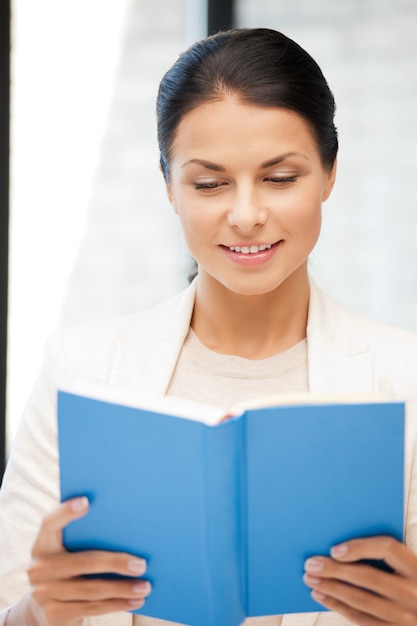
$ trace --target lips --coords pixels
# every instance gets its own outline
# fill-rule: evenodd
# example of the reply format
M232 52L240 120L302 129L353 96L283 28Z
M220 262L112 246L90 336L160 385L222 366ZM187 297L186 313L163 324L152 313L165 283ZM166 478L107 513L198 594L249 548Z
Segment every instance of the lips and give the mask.
M254 254L259 252L262 251L270 249L272 246L272 244L259 244L261 245L239 246L228 246L228 247L230 251L245 254Z
M230 261L238 265L246 267L256 266L268 263L274 256L283 240L280 240L274 243L253 243L246 245L244 244L231 246L221 245L221 247Z

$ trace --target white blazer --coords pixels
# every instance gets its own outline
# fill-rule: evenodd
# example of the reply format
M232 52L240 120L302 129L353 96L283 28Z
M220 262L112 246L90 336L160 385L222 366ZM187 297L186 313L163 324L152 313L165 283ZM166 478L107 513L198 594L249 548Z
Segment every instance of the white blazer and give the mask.
M155 308L98 326L67 330L52 337L47 346L43 366L28 403L14 443L0 494L0 625L5 618L7 608L28 590L28 582L25 572L30 558L30 550L36 536L41 518L59 503L58 459L56 429L56 388L80 380L165 394L190 324L195 295L195 283L186 290ZM407 401L406 460L406 539L409 546L417 552L417 481L415 455L417 424L417 335L376 322L345 310L311 284L311 292L307 332L309 383L311 393L354 392L382 392ZM343 626L349 622L336 614L327 612L283 616L283 626ZM132 626L132 616L127 612L85 620L89 626ZM246 625L275 626L277 618L248 619ZM141 617L135 624L139 626L162 626L165 622Z

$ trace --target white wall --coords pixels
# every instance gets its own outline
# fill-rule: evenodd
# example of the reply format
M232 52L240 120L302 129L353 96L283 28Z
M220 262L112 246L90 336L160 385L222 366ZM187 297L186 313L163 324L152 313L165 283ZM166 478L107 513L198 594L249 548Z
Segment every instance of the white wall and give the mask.
M13 0L11 237L8 378L8 436L12 438L41 361L45 339L59 326L76 323L92 317L110 315L144 306L178 288L176 261L179 246L175 220L164 219L163 213L168 212L158 164L154 127L154 104L159 78L175 58L183 43L183 6L181 1L172 1L167 8L164 1L92 0ZM162 246L146 272L139 258L143 258L142 239ZM145 277L156 286L152 295L140 281ZM156 235L159 222L165 223L160 240Z
M11 254L8 407L9 437L13 435L41 360L45 340L56 327L126 312L151 304L178 290L184 282L184 254L181 248L176 221L168 205L158 167L154 105L158 81L186 42L203 34L196 7L202 0L55 0L14 0ZM332 199L325 205L323 238L312 260L312 271L319 283L344 303L375 317L417 330L417 177L414 170L417 147L417 3L409 0L291 0L239 0L239 25L276 27L297 40L318 60L336 95L341 146L338 182Z

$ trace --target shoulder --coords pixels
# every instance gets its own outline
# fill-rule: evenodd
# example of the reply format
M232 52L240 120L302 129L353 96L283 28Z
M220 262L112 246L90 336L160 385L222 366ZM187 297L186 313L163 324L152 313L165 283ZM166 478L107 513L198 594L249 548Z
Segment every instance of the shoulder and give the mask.
M367 340L380 350L398 351L402 353L409 352L415 357L417 357L417 333L412 331L384 323L360 314L348 311L351 320L354 325L363 335Z
M176 295L151 308L113 319L64 329L51 336L46 345L44 363L44 367L59 368L63 378L81 377L94 371L94 378L99 382L106 380L113 363L118 344L123 343L137 352L145 352L155 346L162 344L170 338L188 332L189 324L194 301L195 286L191 286Z
M351 346L355 345L356 350L369 351L373 354L375 371L384 372L387 378L392 381L401 380L406 386L417 385L417 333L385 323L347 309L319 290L315 287L315 298L320 301L318 307L321 313L323 324L328 324L330 330L322 332L332 334L332 340Z
M352 323L367 343L375 355L375 358L393 378L400 377L405 381L409 378L415 384L417 384L417 333L400 328L357 314L351 312L349 313Z
M346 308L336 302L327 296L323 296L326 298L329 308L333 309L339 315L346 318L362 339L366 343L378 352L397 353L404 355L408 353L415 358L417 358L417 333L412 331L408 330L385 323Z

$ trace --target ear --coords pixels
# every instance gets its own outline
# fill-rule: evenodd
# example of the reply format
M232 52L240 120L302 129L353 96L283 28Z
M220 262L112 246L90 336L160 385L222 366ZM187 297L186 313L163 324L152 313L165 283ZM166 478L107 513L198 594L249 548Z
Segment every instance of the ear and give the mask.
M171 183L167 183L166 186L166 191L168 198L169 201L176 214L178 214L178 212L176 206L174 195L172 188L172 184Z
M335 183L336 177L337 165L337 161L336 159L331 169L325 172L325 176L323 189L322 200L324 203L328 199L331 193Z
M172 184L166 180L164 173L164 171L161 163L160 162L159 167L160 171L162 174L164 178L165 182L166 194L167 192L168 199L171 205L174 209L175 213L177 213L177 211L175 205L173 193L172 188Z

